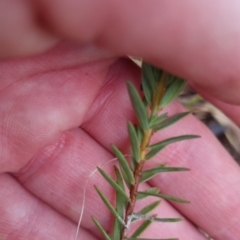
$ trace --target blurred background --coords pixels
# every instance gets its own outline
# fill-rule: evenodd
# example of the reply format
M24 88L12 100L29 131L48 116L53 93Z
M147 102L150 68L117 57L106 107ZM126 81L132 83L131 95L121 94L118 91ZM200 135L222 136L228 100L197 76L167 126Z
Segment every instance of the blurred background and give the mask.
M188 86L186 86L182 93L179 97L180 102L200 120L209 128L235 160L240 164L240 131L239 127L218 109L210 103L206 101L192 89Z

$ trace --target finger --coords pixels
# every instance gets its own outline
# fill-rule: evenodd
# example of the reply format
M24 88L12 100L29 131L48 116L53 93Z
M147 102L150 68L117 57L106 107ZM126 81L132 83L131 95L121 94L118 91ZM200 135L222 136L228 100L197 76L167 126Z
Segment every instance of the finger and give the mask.
M76 226L71 221L55 211L40 200L36 198L23 188L14 178L7 174L0 174L0 191L1 195L0 204L0 233L1 239L17 240L24 239L46 239L53 240L57 239L61 240L69 239L74 240ZM81 233L84 239L96 240L96 237L95 237L85 230L81 229Z
M83 43L90 42L96 42L100 45L111 49L120 54L129 54L141 57L171 72L189 80L198 87L224 101L239 103L240 99L238 92L239 86L238 76L240 75L238 63L240 59L239 41L240 31L238 21L240 14L239 2L234 0L229 3L214 1L200 1L194 2L187 0L173 4L168 1L140 1L136 8L136 3L131 1L94 1L35 1L35 6L26 1L19 4L17 17L4 18L2 22L4 24L3 29L12 29L8 26L14 18L14 26L17 30L14 36L7 34L3 30L2 45L4 50L3 55L14 53L35 52L46 49L53 44L54 40L46 38L49 36L49 28L61 38L73 39ZM6 0L0 9L7 14L16 2L12 0L9 4ZM27 26L26 34L22 34L22 26ZM41 19L40 26L37 18Z
M196 1L186 0L173 3L169 1L138 1L137 6L134 1L57 1L39 1L35 0L44 28L50 28L60 36L70 38L82 42L96 42L121 54L128 54L141 57L169 71L187 79L205 91L212 94L217 98L234 103L240 103L240 97L238 91L240 84L239 78L240 72L239 64L240 58L240 49L239 45L240 35L239 19L240 7L239 1L235 0L230 2L218 1Z
M59 141L48 148L46 148L33 159L16 175L25 187L63 214L76 221L79 215L79 210L81 206L81 199L77 194L81 195L86 177L88 165L90 170L94 169L96 165L96 159L106 160L106 156L99 151L96 151L96 146L91 142L89 143L84 135L78 136L72 139L72 135L64 133ZM127 61L120 61L110 67L112 68L108 80L101 89L100 103L113 97L115 93L107 96L107 88L112 94L111 88L119 88L115 86L111 83L116 82L125 87L125 79L127 78L131 79L139 75L136 68L132 68L136 71L126 71L133 65ZM168 231L164 231L165 226L162 227L163 232L179 236L183 236L186 240L188 235L191 238L202 240L202 235L187 221L177 227L174 225L167 227ZM98 202L91 194L87 201L89 205L85 208L88 209L93 210L93 206L97 206L101 199L97 198ZM164 211L160 211L167 216L176 216L176 212L169 204L168 207L163 207ZM96 214L100 220L106 221L106 212L102 208L96 207ZM95 231L95 229L90 221L90 215L93 212L87 211L87 221L84 222L85 226ZM101 148L101 150L105 155L107 152L109 159L109 153ZM96 153L89 158L88 154L92 154ZM95 182L99 183L102 182L97 179ZM160 229L156 227L154 231L158 231ZM95 106L92 111L96 111ZM97 98L95 102L99 102ZM100 107L97 111L101 111ZM78 159L80 155L82 159ZM182 230L186 228L186 232ZM63 182L59 181L61 178ZM93 149L90 148L92 145ZM77 144L72 144L76 142Z
M46 52L35 56L31 56L23 58L7 59L1 61L0 64L1 78L0 87L0 91L5 88L9 87L13 83L20 80L25 78L29 78L35 75L39 75L44 73L49 72L59 71L65 69L73 69L79 66L90 64L110 59L114 62L114 54L104 49L99 48L91 44L82 46L64 41L57 45L57 46Z
M0 2L0 46L0 57L18 56L32 54L41 52L51 47L56 44L58 40L54 35L40 27L37 22L37 17L30 1L25 0L21 1L14 0L8 1L4 0Z
M240 192L239 188L240 180L240 171L239 167L205 126L191 115L174 126L155 135L155 141L178 135L189 134L197 134L201 135L201 139L171 145L162 152L148 167L161 163L167 162L169 166L185 166L191 169L190 173L178 174L164 174L154 179L151 184L155 186L159 186L163 192L187 199L191 201L191 205L174 205L180 212L198 226L206 231L215 239L221 240L226 239L234 239L240 235L240 230L238 226L240 199L239 201ZM96 114L88 115L88 120L83 127L89 134L105 147L109 149L109 143L114 143L122 149L126 149L127 141L127 137L126 124L127 120L132 119L130 112L127 93L124 84L117 83L112 89L113 93L103 102L98 99L92 107L92 109L99 109L99 102L101 102L103 107L108 111L96 111ZM167 110L170 115L184 110L179 104L175 103L170 106ZM102 98L105 96L104 90L99 97ZM107 122L107 118L112 120ZM136 79L136 85L139 84ZM111 97L113 94L115 98Z
M180 174L170 174L164 175L155 182L150 183L159 186L163 192L190 200L191 204L187 206L174 205L187 218L219 240L226 239L234 239L240 235L236 219L238 219L239 213L239 187L240 177L239 168L232 159L220 145L209 131L193 117L189 117L174 127L165 131L156 136L155 141L169 137L189 133L199 134L202 136L201 140L196 140L170 146L152 163L158 164L168 162L169 165L190 167L193 170L189 173ZM138 70L128 63L123 61L119 66L119 62L113 65L112 69L115 74L115 80L109 82L102 88L87 115L82 126L89 135L108 150L111 142L123 149L128 149L126 123L129 119L133 119L133 114L130 105L125 85L125 79L133 79L137 85L139 74ZM106 159L101 154L97 154L90 162L83 153L83 158L87 159L86 167L90 163L95 169L96 163L100 159ZM170 106L168 110L170 115L176 112L183 110L181 106L175 103ZM80 180L74 178L73 183L72 191L77 192L75 183L81 188L83 184ZM82 166L80 171L73 163L72 169L88 175ZM56 183L57 189L61 189L56 180L48 181L44 186L50 183ZM65 157L65 159L74 159L81 155L77 153L73 156ZM79 149L84 143L84 139L74 148ZM61 165L56 163L53 168L65 167L65 163ZM103 215L104 211L98 208L100 219ZM72 176L76 175L70 169L66 172ZM66 188L62 193L68 193ZM86 152L95 152L90 149ZM92 210L92 204L88 207ZM96 182L101 183L97 178ZM65 175L61 172L60 176ZM74 153L74 150L68 151ZM45 175L47 170L45 166ZM127 71L131 70L131 74ZM41 164L41 157L39 161Z
M61 140L53 146L47 147L36 156L27 167L14 176L33 194L42 200L63 215L77 223L78 222L83 202L83 194L86 189L86 195L83 218L81 224L81 228L87 229L101 238L101 235L92 222L91 216L97 218L106 230L110 231L112 219L110 212L105 206L100 198L94 189L94 185L101 189L111 202L114 199L113 190L105 180L98 173L92 174L96 170L96 166L100 166L105 171L112 176L113 165L116 165L116 161L107 164L108 160L113 158L112 154L104 148L81 129L76 129L65 133ZM181 223L165 224L155 224L149 230L145 237L153 237L160 236L165 238L178 237L188 240L194 239L201 240L205 239L199 231L189 221L185 220ZM153 212L162 217L182 217L169 203L162 201L161 206ZM136 211L157 199L146 200L148 201L141 201ZM150 186L143 184L142 189ZM84 238L80 232L79 239ZM131 225L131 233L135 227Z
M169 179L163 174L150 181L153 186L161 186L162 190L175 195L184 194L184 198L191 201L190 207L181 205L180 206L174 205L179 211L190 219L198 226L206 231L214 239L233 239L240 234L236 219L238 219L240 214L239 209L240 202L239 200L240 192L236 185L240 183L240 170L238 165L208 130L203 126L198 123L194 123L189 121L184 122L173 128L165 135L163 132L161 137L167 138L172 136L198 132L202 139L192 143L178 144L174 146L169 146L168 150L162 152L162 156L156 159L156 161L162 158L172 166L180 165L190 167L190 176L176 175ZM188 129L187 132L180 129ZM221 231L215 229L221 227ZM224 215L224 220L220 217ZM174 182L175 184L170 184Z
M3 86L1 87L0 104L0 112L1 116L0 125L0 150L1 154L0 167L1 171L18 171L43 147L58 140L63 132L68 129L74 128L79 126L83 120L99 90L110 72L109 68L114 60L100 61L93 63L79 64L78 55L73 55L77 63L75 66L73 60L66 60L68 63L67 68L59 70L59 68L50 63L58 58L49 57L49 69L44 66L35 68L42 70L37 71L27 70L28 74L24 74L24 70L35 64L29 64L30 59L22 64L14 61L1 64L2 69L8 65L8 69L4 70L6 78L3 81ZM11 66L19 71L20 78L15 74L11 74ZM36 58L35 65L39 63ZM54 56L59 57L59 54Z

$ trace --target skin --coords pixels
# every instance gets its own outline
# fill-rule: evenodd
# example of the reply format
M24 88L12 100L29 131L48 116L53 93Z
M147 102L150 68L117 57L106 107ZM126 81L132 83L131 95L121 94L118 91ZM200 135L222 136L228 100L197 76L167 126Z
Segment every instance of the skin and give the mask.
M113 158L110 147L111 142L127 152L127 141L126 120L134 119L126 89L125 82L130 79L138 87L140 80L140 71L130 60L118 57L128 55L141 56L152 63L188 80L191 85L203 96L215 104L231 118L236 124L240 125L240 97L239 93L240 59L240 4L238 0L224 1L198 1L184 0L179 2L152 0L151 3L143 0L133 1L91 1L3 0L0 4L0 70L1 74L0 89L0 196L0 239L16 240L25 239L48 240L63 239L74 239L82 201L83 187L90 173L99 165ZM173 127L153 136L155 141L181 134L200 134L201 139L171 145L148 165L165 162L172 166L184 166L192 169L189 173L168 174L159 176L142 187L159 186L164 193L175 195L192 201L190 205L174 204L163 201L157 211L160 216L169 217L184 216L185 222L174 224L155 224L146 237L172 237L188 240L201 240L206 238L196 229L200 227L217 240L232 240L240 238L239 220L240 212L240 172L239 167L204 125L191 115ZM97 173L90 180L87 193L87 199L79 239L102 239L89 217L93 214L105 227L109 228L109 216L92 187L95 183L112 199L112 190ZM175 102L166 109L171 114L184 110L179 103ZM107 172L112 170L112 164L103 167Z

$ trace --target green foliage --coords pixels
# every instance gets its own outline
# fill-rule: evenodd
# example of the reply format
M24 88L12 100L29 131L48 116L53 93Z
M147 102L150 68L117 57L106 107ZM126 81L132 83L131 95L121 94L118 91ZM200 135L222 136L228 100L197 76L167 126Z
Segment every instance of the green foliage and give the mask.
M136 126L128 121L128 133L131 146L130 150L131 154L130 162L126 159L124 155L116 146L112 146L113 152L118 159L119 167L114 166L115 176L111 177L103 169L98 168L99 172L115 191L116 195L116 200L113 206L110 200L95 186L96 191L106 206L112 214L114 218L114 224L110 237L97 220L92 216L93 221L106 240L177 240L177 238L162 239L140 238L140 235L150 226L152 222L177 222L183 220L180 218L162 218L151 212L159 206L161 201L155 201L148 204L136 213L134 211L135 205L138 201L148 197L153 197L181 203L189 203L189 201L176 197L162 193L159 188L153 187L147 189L143 191L138 190L140 184L149 180L161 173L190 171L188 168L180 167L169 167L163 164L144 170L143 166L146 161L151 159L163 149L169 145L181 141L200 137L196 135L184 135L172 137L151 145L150 141L153 134L174 124L189 115L189 112L178 113L169 117L167 113L160 113L162 109L174 100L178 95L184 86L185 82L147 63L143 63L142 68L142 82L143 96L131 82L127 82L127 87L132 106L138 122ZM131 224L135 224L138 220L142 220L142 223L130 237L128 232Z
M177 122L188 115L189 115L189 112L182 112L184 113L179 113L167 118L163 119L163 122L162 120L161 122L162 118L151 127L156 131L158 131L170 126Z
M137 238L151 225L153 221L149 220L145 220L136 230L132 235L131 238Z
M140 158L140 142L137 135L136 131L132 123L130 122L128 122L128 131L131 144L132 154L132 156L137 163L139 163L141 159Z
M127 205L127 202L125 197L123 197L121 193L117 192L116 195L116 210L119 216L123 219L124 219L124 211ZM121 231L122 227L122 223L121 223L115 218L114 222L113 239L120 239ZM124 189L124 185L122 177L120 172L118 168L115 165L114 169L115 169L116 178L116 182L119 186L120 188Z
M167 113L164 113L158 116L154 116L154 114L150 119L150 128L153 128L155 131L156 126L157 126L162 123L162 121L166 119L167 117Z
M160 202L161 201L156 201L152 203L150 203L150 204L146 206L137 213L136 215L145 215L149 213L153 210L158 206L159 206Z
M129 94L133 108L140 125L141 125L142 129L147 130L149 129L149 125L148 120L147 110L137 90L133 85L131 82L127 82L127 85Z
M152 187L144 191L145 194L145 192L148 193L155 193L156 194L160 192L160 189L156 187ZM150 195L144 194L137 194L137 200L140 200L148 197Z
M144 182L145 182L151 179L160 173L167 172L178 172L183 171L187 171L191 170L187 168L175 167L170 167L161 166L157 167L143 171L142 173L141 180L139 181Z
M182 221L182 218L158 218L155 217L151 218L151 221L160 222L177 222Z
M109 183L112 187L128 201L130 200L129 196L125 193L124 188L125 187L122 187L117 183L105 172L101 169L102 168L97 167L98 170L101 174Z
M182 90L185 85L185 81L184 81L181 79L176 78L169 76L168 78L170 83L163 98L162 99L160 104L162 108L170 104L179 94Z
M97 219L92 216L92 219L95 224L102 234L104 236L105 240L112 240L101 225L97 220Z
M112 147L115 155L116 155L117 158L119 162L121 171L123 175L124 179L126 182L126 183L130 184L134 184L135 180L133 174L133 172L132 172L128 163L126 159L122 153L117 147L113 145Z
M168 201L172 201L182 203L191 203L187 200L186 200L172 196L160 193L143 192L138 192L138 195L152 196L157 197L168 200Z
M143 61L142 68L142 84L145 98L146 98L148 104L151 105L153 101L154 96L156 91L158 82L162 73L163 72L159 69L155 67L144 62Z
M182 136L174 137L170 138L155 144L149 146L150 151L149 152L146 157L146 159L149 159L153 157L157 154L167 146L170 144L180 141L191 139L198 138L200 137L197 135L180 135Z
M105 195L95 186L95 188L97 192L107 207L112 213L119 222L124 225L124 221L112 205Z

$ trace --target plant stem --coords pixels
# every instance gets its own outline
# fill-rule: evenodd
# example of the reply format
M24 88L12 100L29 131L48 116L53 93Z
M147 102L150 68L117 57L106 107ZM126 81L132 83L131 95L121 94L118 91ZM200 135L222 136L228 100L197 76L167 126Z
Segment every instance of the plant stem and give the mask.
M144 131L144 134L141 146L140 147L140 156L141 160L138 165L137 165L135 170L134 173L135 184L131 186L130 191L130 199L131 199L127 206L125 214L125 218L124 220L126 225L127 225L129 218L133 213L134 208L136 203L137 194L141 176L142 171L145 161L146 154L147 152L147 148L154 130L150 129L146 131ZM121 240L123 240L127 238L127 226L124 226L123 230L121 234Z
M147 215L156 208L160 201L157 201L149 204L136 214L135 207L137 201L145 197L154 196L177 202L186 202L188 201L172 196L162 194L158 188L150 188L143 192L139 192L139 187L140 183L147 181L162 172L185 171L190 169L179 167L165 167L165 164L154 167L143 171L145 162L152 158L168 145L175 142L199 137L195 135L185 135L169 138L150 145L151 138L154 133L175 123L187 115L187 113L179 113L169 117L167 113L159 114L163 108L172 102L178 95L184 86L184 81L173 76L149 64L143 62L142 69L142 94L139 93L137 88L130 82L127 83L128 91L132 106L135 113L138 124L136 125L131 122L128 123L128 130L131 147L132 158L129 163L123 152L113 145L113 151L117 158L119 164L119 168L115 167L115 171L116 179L112 178L99 167L98 170L111 186L115 189L116 195L116 199L115 206L111 204L104 194L97 187L96 190L106 206L114 216L115 220L111 235L105 230L94 217L93 221L103 235L105 239L123 240L132 239L143 239L138 237L148 228L152 221L165 222L174 222L179 221L179 218L158 218L157 215ZM128 236L130 227L135 220L144 220L132 235L132 237ZM124 181L127 187L125 189Z
M130 217L133 213L136 202L138 190L139 185L145 160L151 138L154 132L153 129L143 130L143 138L140 147L140 161L137 165L134 172L134 176L135 182L130 188L130 201L127 206L125 213L125 226L123 227L120 240L124 240L127 239L128 227L128 222ZM154 97L152 105L150 107L150 116L157 115L161 110L162 109L158 109L159 103L161 100L165 92L166 88L166 74L161 75L161 80L157 86L157 90Z

